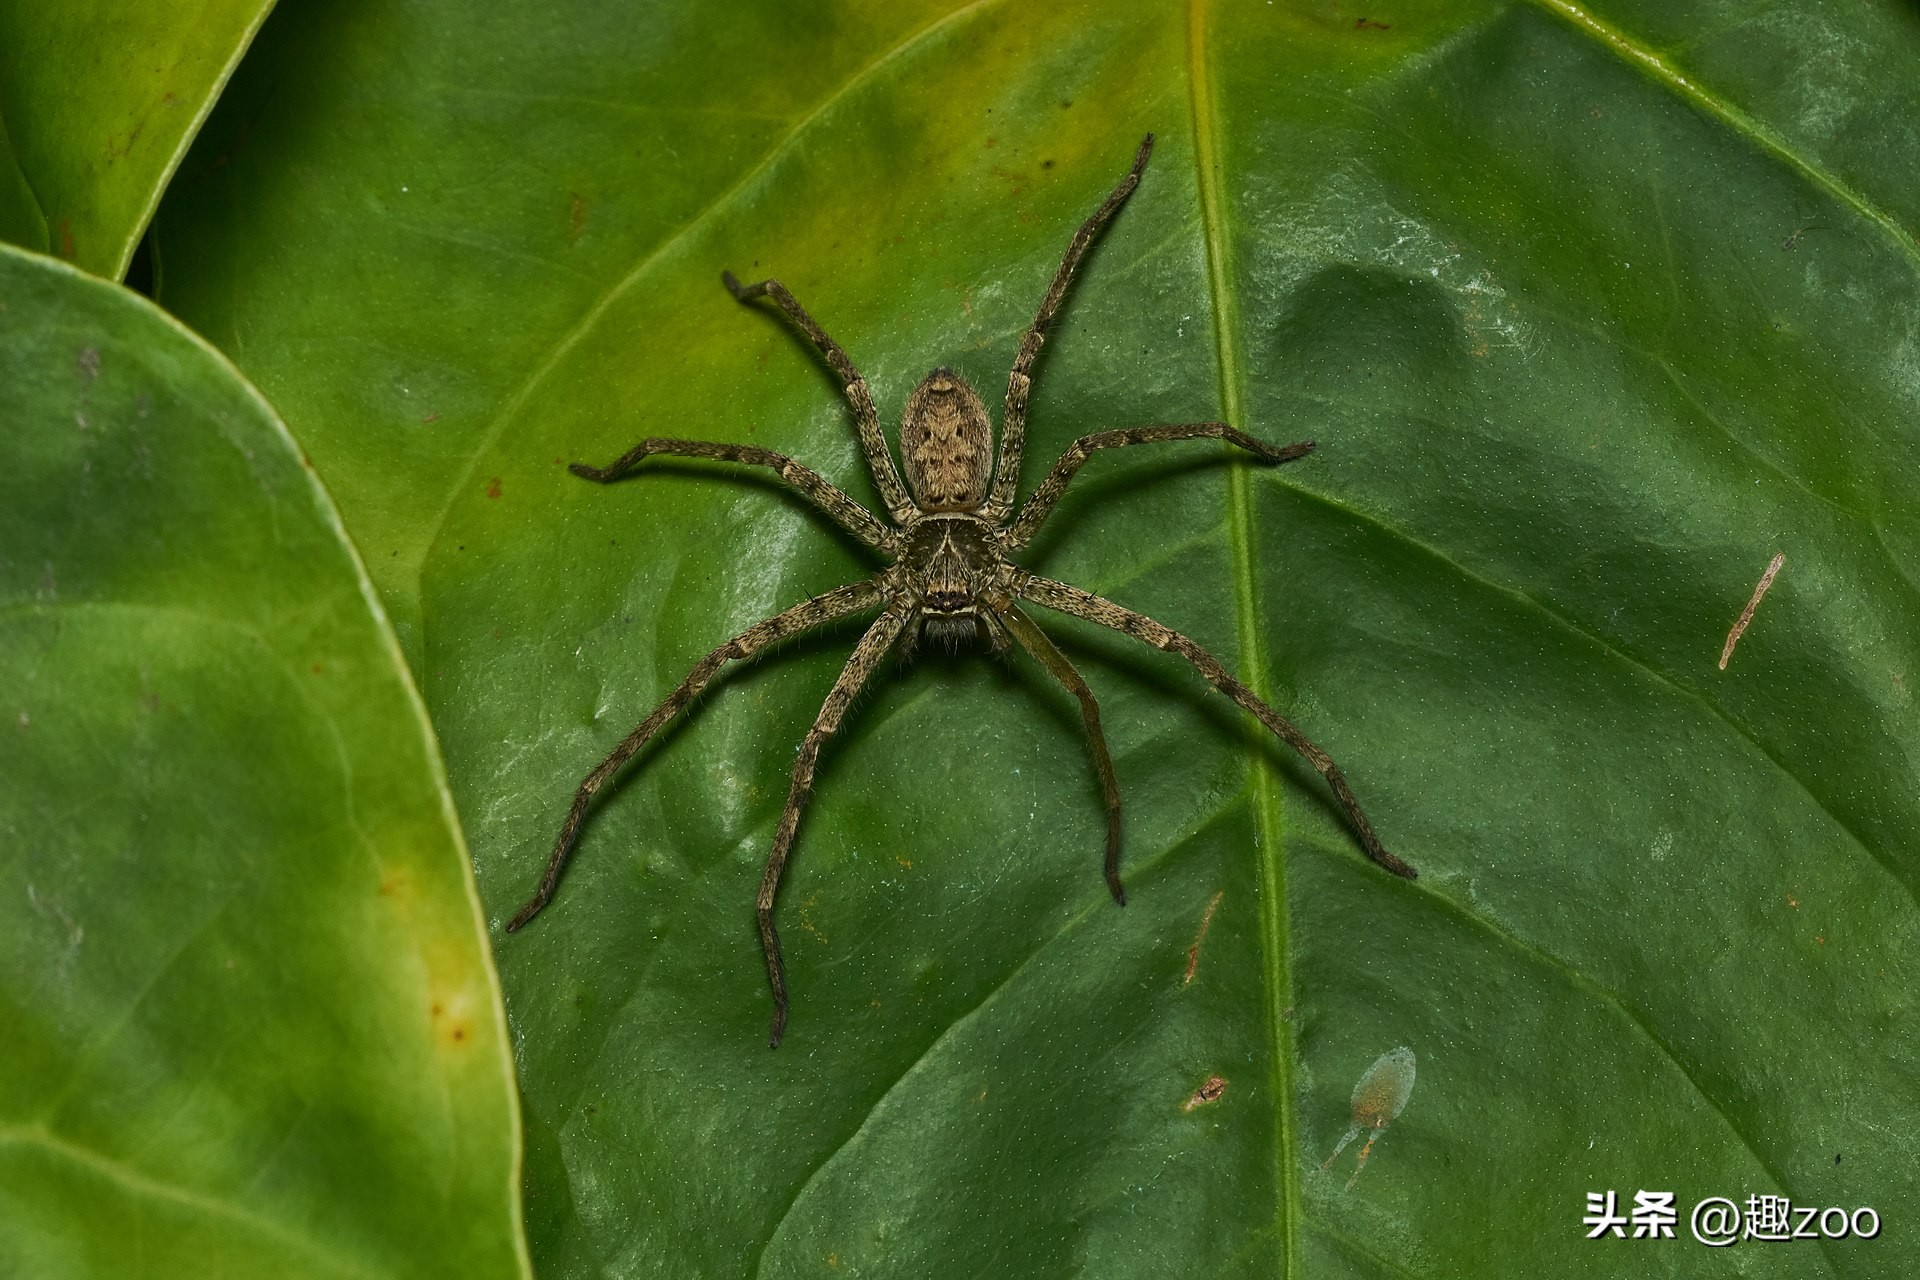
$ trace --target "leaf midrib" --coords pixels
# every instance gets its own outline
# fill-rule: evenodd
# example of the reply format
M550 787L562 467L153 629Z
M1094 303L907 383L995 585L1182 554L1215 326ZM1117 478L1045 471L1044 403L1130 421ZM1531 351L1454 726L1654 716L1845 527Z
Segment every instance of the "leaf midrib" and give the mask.
M1277 782L1263 752L1255 754L1251 770L1263 887L1261 930L1268 980L1268 1013L1272 1035L1278 1230L1285 1276L1296 1274L1297 1224L1301 1217L1292 1116L1292 1054L1282 1010L1290 987L1284 861L1280 852L1284 825ZM1239 346L1237 300L1232 289L1206 36L1210 0L1189 0L1187 66L1201 224L1206 254L1223 420L1244 427L1244 365ZM1893 218L1819 166L1800 157L1782 138L1724 99L1689 80L1653 51L1565 0L1529 0L1649 73L1653 78L1878 226L1918 269L1920 247ZM1241 678L1261 699L1268 699L1269 680L1257 626L1257 569L1253 550L1250 470L1237 456L1229 465L1228 494L1229 537L1234 568ZM1881 855L1754 735L1708 698L1587 632L1571 619L1520 591L1510 593L1643 671L1682 697L1700 703L1785 775L1918 902L1920 897ZM1647 1036L1734 1133L1751 1157L1784 1189L1785 1182L1724 1109L1683 1066L1669 1045L1602 987L1565 962L1495 928L1493 932L1562 971ZM1339 502L1322 500L1415 546L1418 540L1381 522L1366 521ZM1507 594L1433 548L1426 548L1462 575ZM1831 1271L1832 1258L1823 1245L1821 1251ZM1868 522L1885 551L1878 527Z
M1266 753L1254 751L1249 764L1261 880L1259 912L1271 1057L1270 1089L1275 1131L1276 1226L1284 1276L1295 1275L1298 1244L1295 1231L1300 1212L1293 1110L1292 1042L1284 1013L1291 991L1285 868L1281 852L1284 825L1278 781ZM1231 285L1212 84L1209 74L1207 35L1208 0L1189 0L1187 68L1199 208L1205 251L1223 421L1244 428L1244 361L1240 350L1237 300ZM1240 678L1261 700L1270 700L1270 682L1260 638L1249 469L1241 456L1227 463L1228 535L1234 574L1237 656ZM1249 727L1243 736L1251 742L1256 731Z

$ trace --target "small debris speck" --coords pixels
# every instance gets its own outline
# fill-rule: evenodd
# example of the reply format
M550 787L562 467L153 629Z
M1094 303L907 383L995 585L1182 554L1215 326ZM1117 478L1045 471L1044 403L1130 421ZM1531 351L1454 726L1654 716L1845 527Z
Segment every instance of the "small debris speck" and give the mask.
M1747 604L1728 633L1718 665L1720 670L1725 670L1735 647L1749 625L1760 602L1769 589L1784 562L1784 553L1778 553L1773 557L1756 586Z

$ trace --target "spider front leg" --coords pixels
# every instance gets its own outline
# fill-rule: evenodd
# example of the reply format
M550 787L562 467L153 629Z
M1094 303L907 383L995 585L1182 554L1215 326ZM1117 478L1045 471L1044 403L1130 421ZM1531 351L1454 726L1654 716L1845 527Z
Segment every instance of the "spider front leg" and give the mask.
M770 1035L770 1047L778 1048L785 1031L788 1004L781 950L772 912L787 859L802 815L811 793L814 771L821 746L837 729L848 708L906 625L908 615L904 610L891 609L874 622L861 639L825 701L796 758L789 793L779 823L757 901L758 922L775 1006Z
M1017 584L1018 595L1044 606L1082 618L1133 637L1159 649L1175 652L1187 660L1202 676L1254 716L1304 758L1325 778L1369 856L1389 871L1409 879L1417 877L1414 868L1384 848L1342 774L1331 758L1292 724L1233 677L1215 657L1197 643L1150 618L1080 588L1027 574Z
M1032 368L1046 337L1046 330L1062 303L1074 275L1089 247L1138 185L1155 141L1151 132L1145 136L1128 173L1093 214L1076 231L1037 312L1022 341L1009 377L1002 428L1000 455L995 471L991 493L984 514L997 522L1012 510L1022 459Z
M744 303L762 296L769 297L814 344L842 382L845 395L854 413L856 430L883 503L896 521L903 521L915 512L886 444L868 385L848 356L778 280L768 279L744 286L729 271L722 274L723 282L735 298Z
M898 537L855 500L808 467L774 451L755 446L666 438L648 437L603 469L576 462L568 470L584 479L604 484L615 482L645 458L652 455L686 456L765 466L866 545L891 555L897 551Z
M1316 442L1308 440L1277 448L1222 423L1211 422L1153 426L1113 430L1091 434L1074 442L1044 477L1002 539L1003 548L1010 553L1026 545L1046 520L1076 473L1095 451L1139 444L1200 438L1223 439L1258 456L1263 462L1278 464L1294 460L1312 451Z
M1104 870L1106 882L1117 905L1126 906L1126 898L1118 871L1121 824L1121 801L1114 769L1102 728L1098 705L1090 688L1070 661L1041 629L1016 606L1009 606L999 619L1025 650L1040 662L1080 703L1084 727L1099 778L1107 811L1107 837Z
M510 934L520 930L551 901L591 801L607 781L657 732L696 696L728 661L746 661L766 647L833 620L880 604L882 590L872 581L842 587L803 602L740 633L702 659L668 698L656 707L580 784L553 848L538 891L505 926Z

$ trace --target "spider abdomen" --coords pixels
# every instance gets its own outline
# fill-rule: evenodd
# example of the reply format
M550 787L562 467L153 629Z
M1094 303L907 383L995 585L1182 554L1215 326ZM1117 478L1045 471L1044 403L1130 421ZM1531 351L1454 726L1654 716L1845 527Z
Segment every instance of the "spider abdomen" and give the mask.
M992 459L992 429L984 403L966 380L947 368L933 370L915 389L906 404L901 427L902 454L907 482L922 510L932 512L972 511L985 500Z

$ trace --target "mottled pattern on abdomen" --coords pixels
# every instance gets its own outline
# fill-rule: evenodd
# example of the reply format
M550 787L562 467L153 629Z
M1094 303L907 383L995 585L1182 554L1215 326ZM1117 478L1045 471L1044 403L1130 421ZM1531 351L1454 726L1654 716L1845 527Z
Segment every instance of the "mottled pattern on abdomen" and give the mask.
M901 444L907 482L921 508L927 511L969 511L978 508L985 498L992 458L991 422L979 395L962 377L945 368L934 370L917 386L906 404L901 429Z

